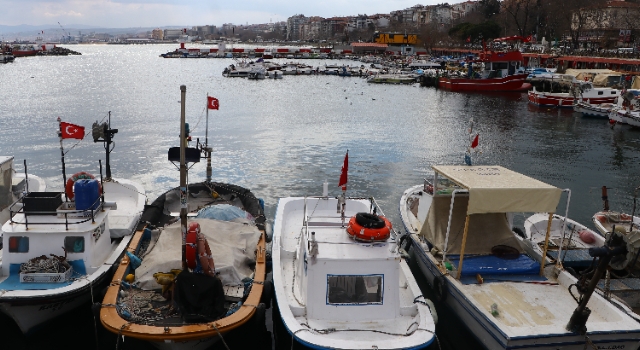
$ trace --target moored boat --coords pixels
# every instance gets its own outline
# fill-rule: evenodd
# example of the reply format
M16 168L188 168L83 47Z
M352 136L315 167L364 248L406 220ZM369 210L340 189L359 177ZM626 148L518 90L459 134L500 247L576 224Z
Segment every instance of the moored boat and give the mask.
M588 81L578 81L574 79L570 92L564 93L539 91L534 87L528 94L528 99L529 103L542 107L573 108L576 103L581 99L583 101L588 101L589 104L596 105L608 103L613 103L620 96L621 90L610 88L594 88L592 82Z
M580 99L573 107L574 111L582 114L582 116L586 117L601 118L608 119L611 111L615 104L611 103L607 103L591 104L589 100L585 101Z
M122 255L142 212L145 202L144 188L139 184L128 180L111 178L110 167L107 161L107 178L99 183L91 174L80 172L70 177L64 193L54 192L29 192L8 208L11 212L9 220L2 226L3 244L0 259L0 311L12 318L23 333L30 333L59 316L91 300L108 284L118 260ZM98 126L108 132L113 131L105 124ZM97 140L107 143L106 150L110 152L110 140Z
M210 150L206 144L200 149L187 147L186 127L181 127L181 146L169 150L169 160L180 163L180 185L159 196L143 213L142 221L147 228L140 227L127 247L128 256L120 263L100 308L100 320L108 331L120 335L150 342L153 346L163 349L205 349L232 334L244 334L244 347L255 349L270 346L270 338L265 325L265 310L269 305L270 282L266 280L267 267L266 225L262 203L250 190L236 185L212 182L209 175L205 182L186 184L187 163L199 162L202 150L210 161ZM182 110L181 125L185 124L184 106L186 87L182 86ZM210 162L206 173L211 174Z
M598 267L590 279L579 281L560 265L548 265L535 260L525 252L512 231L511 212L544 212L551 219L559 202L561 189L499 166L437 166L433 167L435 174L433 181L409 188L403 194L400 201L400 215L409 237L409 254L414 257L435 293L437 300L448 305L484 346L490 349L538 349L543 348L582 349L586 346L636 348L640 343L640 324L626 312L593 291L594 283L600 280L613 256L619 257L627 247L617 238L608 242L609 246L599 252ZM547 246L543 246L541 257L546 257ZM548 226L544 237L549 240L550 233Z
M327 189L321 197L287 197L279 200L274 223L273 254L273 281L275 294L274 327L277 348L350 349L417 349L427 347L435 338L435 309L430 301L424 298L405 260L401 258L395 233L373 198L353 198L344 196L329 197Z
M523 64L523 58L521 52L517 50L513 50L505 52L497 52L485 49L480 54L479 58L476 63L480 63L484 65L483 71L473 72L473 64L469 64L469 69L466 77L441 76L438 81L438 88L454 91L481 91L520 92L528 90L532 85L524 82L528 75L524 73L519 73L519 69ZM527 39L517 36L512 37L494 39L496 42L501 41L514 41Z

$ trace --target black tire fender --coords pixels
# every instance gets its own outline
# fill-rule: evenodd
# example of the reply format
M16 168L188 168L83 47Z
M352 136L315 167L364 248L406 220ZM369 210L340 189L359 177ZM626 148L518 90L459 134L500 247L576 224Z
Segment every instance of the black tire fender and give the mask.
M364 212L356 214L355 218L357 223L364 228L373 229L379 229L385 227L385 221L377 215Z
M434 277L433 286L433 288L436 301L440 302L444 302L446 300L448 292L448 285L445 276L441 275Z

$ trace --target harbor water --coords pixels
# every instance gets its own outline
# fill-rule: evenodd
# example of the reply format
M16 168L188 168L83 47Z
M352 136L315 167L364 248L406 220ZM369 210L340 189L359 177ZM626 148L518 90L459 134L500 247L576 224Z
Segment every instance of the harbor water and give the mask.
M612 128L606 120L583 118L569 110L541 109L528 105L525 93L455 93L412 85L369 84L362 78L330 76L286 76L282 79L252 80L222 77L222 71L233 59L165 59L157 56L174 49L175 45L75 45L71 48L83 55L17 58L14 63L0 66L0 155L14 155L16 169L23 172L25 159L29 172L44 178L50 191L64 190L57 119L86 127L87 135L83 140L64 140L66 176L81 171L100 174L98 159L104 159L103 146L92 142L91 126L94 121L106 121L110 110L112 127L118 129L110 164L113 176L142 182L150 201L179 182L178 168L167 160L167 149L178 145L180 110L180 85L186 85L186 113L193 141L206 142L206 94L219 98L220 109L209 111L208 142L213 148L213 180L246 186L264 200L267 217L272 220L279 197L321 195L324 181L329 182L329 194L339 194L338 181L345 152L349 152L348 196L374 196L397 230L402 228L397 209L402 191L432 175L432 164L462 164L469 141L469 120L474 118L474 132L480 133L475 164L504 166L562 188L571 189L569 217L593 228L590 217L602 207L601 186L608 186L611 209L631 211L634 189L640 185L640 131L619 124ZM61 348L65 349L116 348L116 337L103 330L88 305L25 337L8 320L0 319L0 349ZM438 307L440 321L437 331L442 349L478 348L468 331L448 310ZM197 164L190 170L189 181L196 182L205 178L205 164ZM316 66L331 63L361 66L362 62L349 60L335 61L309 60L300 62ZM147 345L125 338L122 348L145 349ZM419 278L426 295L430 293L423 279ZM557 210L564 215L564 200Z

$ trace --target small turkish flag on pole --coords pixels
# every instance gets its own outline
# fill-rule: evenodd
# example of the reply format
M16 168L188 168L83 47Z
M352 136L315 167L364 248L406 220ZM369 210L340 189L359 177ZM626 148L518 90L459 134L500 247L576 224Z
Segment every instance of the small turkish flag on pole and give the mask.
M207 99L208 99L207 103L208 109L212 109L219 110L219 100L216 98L208 96Z
M338 186L342 186L342 191L346 191L347 178L348 168L348 150L345 156L344 161L341 172L341 174Z
M475 138L474 139L471 144L471 148L474 148L478 146L479 140L479 134L476 134Z
M60 122L60 131L62 139L67 139L71 138L76 139L83 139L85 134L85 127L65 122Z

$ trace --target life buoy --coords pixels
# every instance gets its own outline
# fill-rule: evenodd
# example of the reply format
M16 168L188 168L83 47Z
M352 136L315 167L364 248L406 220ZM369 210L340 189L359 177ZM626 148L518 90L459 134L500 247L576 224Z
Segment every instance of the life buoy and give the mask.
M197 222L193 222L189 224L189 228L185 240L185 257L188 268L194 270L196 267L197 237L200 232L200 226Z
M198 271L210 276L215 276L215 268L210 248L208 242L202 233L199 223L193 221L189 226L188 232L185 241L186 246L185 257L188 268L195 270L198 266L197 262L199 262L202 271Z
M65 187L65 194L69 200L73 200L75 195L74 192L74 185L77 180L82 179L96 179L92 174L82 171L72 175L67 181ZM102 194L102 189L101 184L102 183L98 182L98 186L99 194Z
M387 240L390 236L392 225L386 217L368 213L358 213L351 218L347 227L347 233L355 239L365 241L382 241Z

